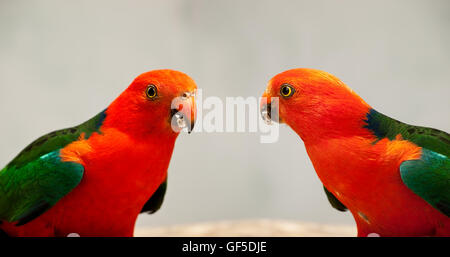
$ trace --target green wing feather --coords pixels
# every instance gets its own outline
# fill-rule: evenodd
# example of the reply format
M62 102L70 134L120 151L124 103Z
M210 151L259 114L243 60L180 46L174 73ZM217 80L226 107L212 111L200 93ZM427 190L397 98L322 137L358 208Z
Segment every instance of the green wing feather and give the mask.
M450 159L445 156L423 148L421 159L404 161L400 166L400 171L401 177L406 186L434 207L450 218Z
M422 148L422 152L421 159L404 161L400 166L400 171L401 177L406 186L434 207L446 215L450 216L450 163L449 159L450 153L450 135L446 132L431 128L415 126L403 123L382 114L372 109L367 115L366 128L370 129L378 139L387 138L392 140L400 133L403 139L411 141Z
M43 213L52 206L60 199L77 186L83 176L84 168L81 164L70 162L62 162L59 156L59 149L34 160L18 168L14 167L2 170L0 174L0 219L5 220L10 222L19 221L18 225L24 224Z
M372 131L379 140L385 138L392 140L399 134L401 135L403 139L408 140L419 146L444 155L448 157L450 156L450 136L448 133L432 128L416 126L407 124L391 118L378 112L373 109L371 109L367 115L366 124L364 127Z
M62 162L59 156L60 149L75 141L84 133L87 139L93 132L100 132L99 129L106 115L104 111L88 121L78 126L53 132L39 138L28 146L2 170L0 170L0 220L5 220L10 222L19 221L17 225L25 224L43 213L56 203L60 199L78 185L84 173L84 167L80 164L69 162Z
M14 158L7 166L7 168L14 167L20 167L29 162L32 161L41 156L56 150L62 148L78 139L82 133L85 133L85 138L89 138L93 132L98 132L101 125L106 116L105 111L103 111L86 122L78 126L64 129L52 132L39 138L33 142L29 145Z
M337 199L325 186L323 187L328 200L332 206L334 208L342 212L344 212L348 210L348 208Z
M147 212L146 213L150 214L154 213L159 210L162 205L167 188L167 177L166 180L160 185L156 191L145 204L142 209L141 213Z

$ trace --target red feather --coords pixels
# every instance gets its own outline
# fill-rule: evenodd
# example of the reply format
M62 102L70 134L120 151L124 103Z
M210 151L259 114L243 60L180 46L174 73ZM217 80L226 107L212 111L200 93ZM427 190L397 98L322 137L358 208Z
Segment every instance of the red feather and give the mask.
M170 123L171 103L173 98L196 89L195 83L185 74L169 70L160 70L142 74L108 107L105 119L99 133L94 133L86 140L82 134L79 140L68 145L60 151L62 160L80 163L85 166L85 173L79 185L49 210L34 220L22 226L17 227L13 224L4 223L0 227L8 234L14 236L65 236L71 233L77 233L82 236L132 236L137 217L145 203L165 179L175 142L178 134L171 129ZM158 89L159 98L153 101L146 98L145 90L149 84L154 84Z

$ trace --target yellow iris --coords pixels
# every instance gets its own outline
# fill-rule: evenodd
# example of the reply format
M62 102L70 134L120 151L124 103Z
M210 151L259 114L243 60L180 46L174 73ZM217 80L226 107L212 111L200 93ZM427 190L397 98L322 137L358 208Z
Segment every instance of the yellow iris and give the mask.
M146 94L149 99L155 98L157 95L157 91L156 86L155 86L151 84L147 87Z
M294 89L291 85L287 84L283 84L280 89L280 94L284 97L288 97L292 96L295 91Z

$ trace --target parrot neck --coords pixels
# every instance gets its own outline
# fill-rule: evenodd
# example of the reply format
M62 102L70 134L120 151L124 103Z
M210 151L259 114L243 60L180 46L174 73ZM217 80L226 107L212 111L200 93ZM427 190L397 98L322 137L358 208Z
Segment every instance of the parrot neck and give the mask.
M332 139L357 136L367 138L373 138L373 133L365 128L367 115L372 108L358 96L353 92L354 96L350 98L347 97L345 101L329 101L324 104L321 102L316 106L305 108L297 108L298 112L288 123L292 128L302 139L307 144L314 144L320 141Z

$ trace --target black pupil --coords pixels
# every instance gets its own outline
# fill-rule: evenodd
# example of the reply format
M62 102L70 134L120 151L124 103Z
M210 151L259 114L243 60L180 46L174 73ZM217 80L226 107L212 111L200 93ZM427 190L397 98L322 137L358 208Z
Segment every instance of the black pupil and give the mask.
M156 92L154 88L152 87L151 86L148 90L148 95L151 96L155 96Z
M284 95L288 95L290 92L290 90L288 86L284 86L282 89L283 96Z

